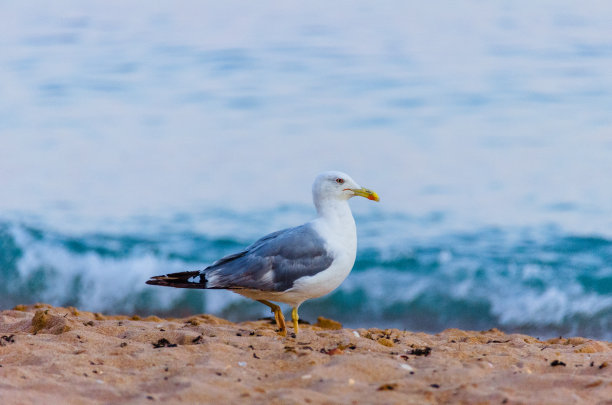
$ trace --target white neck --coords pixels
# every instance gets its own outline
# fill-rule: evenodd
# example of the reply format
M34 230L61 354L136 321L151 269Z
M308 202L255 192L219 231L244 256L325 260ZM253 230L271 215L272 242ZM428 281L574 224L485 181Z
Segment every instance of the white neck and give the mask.
M354 219L349 205L348 200L328 199L316 201L315 204L318 215L318 219L324 222L332 229L344 230L345 232L350 230L356 234L356 228Z

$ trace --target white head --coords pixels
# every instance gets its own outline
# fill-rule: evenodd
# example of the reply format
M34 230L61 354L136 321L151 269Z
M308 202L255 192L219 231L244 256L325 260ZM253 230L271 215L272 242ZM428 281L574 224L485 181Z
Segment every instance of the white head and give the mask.
M319 212L323 205L337 202L346 201L355 196L361 196L375 201L379 201L378 195L373 191L363 188L354 181L350 176L345 173L337 171L328 171L318 175L313 184L312 191L314 204Z

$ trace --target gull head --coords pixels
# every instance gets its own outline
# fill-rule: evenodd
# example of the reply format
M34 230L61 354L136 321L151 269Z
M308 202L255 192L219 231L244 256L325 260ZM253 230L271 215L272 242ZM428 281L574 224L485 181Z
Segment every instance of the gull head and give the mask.
M313 186L313 200L317 206L324 201L346 201L355 196L360 196L375 201L379 201L378 195L373 191L362 187L353 180L350 176L345 173L337 171L328 171L318 175L315 180Z

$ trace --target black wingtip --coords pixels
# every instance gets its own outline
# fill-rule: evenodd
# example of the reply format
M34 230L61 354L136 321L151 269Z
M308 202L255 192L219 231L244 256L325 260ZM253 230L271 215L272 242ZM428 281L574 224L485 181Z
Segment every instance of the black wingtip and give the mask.
M163 277L165 276L156 276L146 281L146 284L153 285L162 285L164 284Z
M205 275L200 273L200 271L188 271L184 272L174 273L166 275L155 276L146 281L146 284L153 285L174 287L177 288L185 288L202 289L206 288L206 282Z

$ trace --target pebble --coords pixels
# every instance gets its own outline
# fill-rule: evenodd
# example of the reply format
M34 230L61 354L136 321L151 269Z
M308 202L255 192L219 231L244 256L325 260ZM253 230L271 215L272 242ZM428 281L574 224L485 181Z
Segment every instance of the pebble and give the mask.
M238 362L238 365L241 367L246 367L247 363L243 361L239 361L241 362Z
M401 364L401 368L406 370L409 371L414 371L414 368L407 364Z

